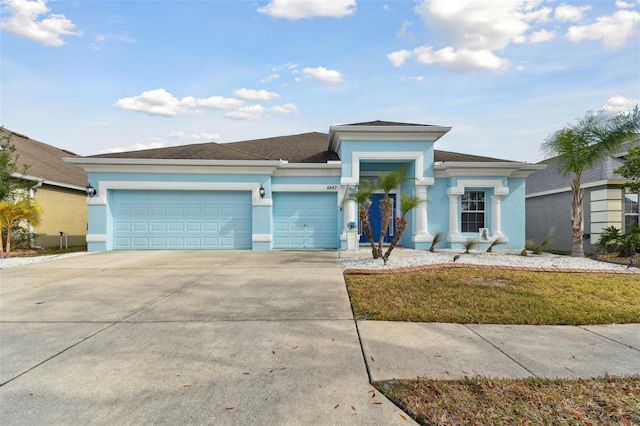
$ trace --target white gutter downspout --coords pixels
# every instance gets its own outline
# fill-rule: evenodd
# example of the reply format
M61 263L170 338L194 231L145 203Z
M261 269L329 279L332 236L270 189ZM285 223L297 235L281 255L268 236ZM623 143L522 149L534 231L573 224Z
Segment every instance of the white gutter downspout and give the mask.
M30 248L35 249L43 248L40 246L34 246L34 229L33 225L29 222L30 247ZM38 181L35 185L30 187L29 192L29 198L33 200L35 199L35 190L43 185L43 180L38 180Z

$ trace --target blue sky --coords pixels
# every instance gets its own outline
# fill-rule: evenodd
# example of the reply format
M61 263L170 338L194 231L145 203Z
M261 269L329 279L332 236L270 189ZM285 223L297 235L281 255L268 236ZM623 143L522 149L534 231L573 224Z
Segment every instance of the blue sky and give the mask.
M331 125L381 120L452 126L451 132L435 144L438 149L532 162L543 159L538 147L547 136L583 114L601 109L616 112L628 110L640 101L640 0L458 0L374 1L359 0L183 1L88 1L2 0L0 20L0 123L11 130L82 155L213 141L227 142L316 131L328 132Z

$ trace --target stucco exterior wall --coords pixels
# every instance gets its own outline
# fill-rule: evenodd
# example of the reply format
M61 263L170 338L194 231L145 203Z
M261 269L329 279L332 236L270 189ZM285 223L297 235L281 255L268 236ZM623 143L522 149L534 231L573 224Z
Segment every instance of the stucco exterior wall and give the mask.
M86 245L87 222L88 218L86 196L84 192L52 186L46 184L35 190L35 199L43 209L43 215L40 225L33 230L37 237L33 245L45 247L58 247L60 242L60 231L67 233L68 246L82 246Z

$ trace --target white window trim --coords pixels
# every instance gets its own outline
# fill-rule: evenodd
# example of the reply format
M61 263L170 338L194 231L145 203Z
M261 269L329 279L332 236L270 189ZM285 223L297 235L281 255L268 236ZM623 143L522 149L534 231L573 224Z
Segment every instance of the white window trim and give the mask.
M458 179L456 186L448 188L447 192L449 196L449 225L448 242L463 242L467 239L459 232L459 222L460 214L458 204L459 197L464 194L466 188L482 189L483 188L494 188L494 194L490 195L491 201L491 223L490 232L493 240L499 237L504 237L501 230L501 197L509 194L509 188L504 186L502 180L498 179ZM485 205L485 215L486 213L486 203Z

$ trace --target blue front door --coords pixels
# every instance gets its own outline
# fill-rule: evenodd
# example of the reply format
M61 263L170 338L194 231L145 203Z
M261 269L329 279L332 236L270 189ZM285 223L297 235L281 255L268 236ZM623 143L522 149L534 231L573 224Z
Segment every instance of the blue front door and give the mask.
M381 227L381 217L380 202L383 198L383 194L373 194L370 198L372 203L369 209L369 218L373 239L378 243ZM395 224L396 194L388 194L392 201L392 215L389 221L389 227L387 228L387 232L384 239L384 243L390 243L393 238L395 228ZM361 235L360 242L369 242L367 236L361 230Z

